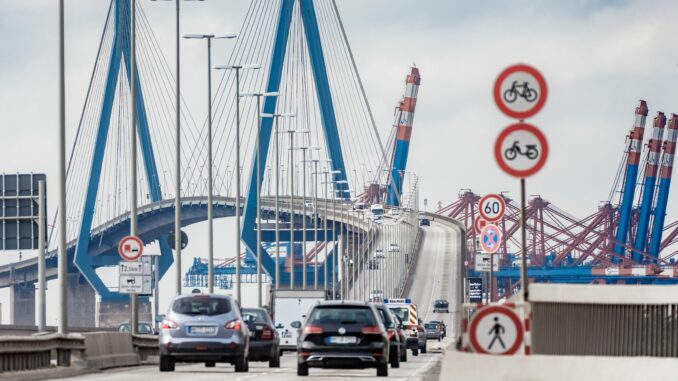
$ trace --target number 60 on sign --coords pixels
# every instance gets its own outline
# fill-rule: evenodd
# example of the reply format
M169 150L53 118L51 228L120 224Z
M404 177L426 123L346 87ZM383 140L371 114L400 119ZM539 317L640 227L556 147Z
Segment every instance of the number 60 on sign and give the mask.
M479 213L483 219L489 222L494 222L500 220L504 216L505 210L505 201L501 195L493 194L488 194L481 199L479 203Z

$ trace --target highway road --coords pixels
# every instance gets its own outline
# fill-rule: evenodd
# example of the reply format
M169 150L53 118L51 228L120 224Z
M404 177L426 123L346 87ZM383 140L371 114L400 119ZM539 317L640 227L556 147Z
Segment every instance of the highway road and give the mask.
M448 325L448 337L441 342L435 341L428 341L428 353L417 356L408 355L408 360L397 369L389 368L389 380L437 380L444 348L449 347L458 333L456 329L459 319L459 309L455 307L459 301L459 241L460 233L453 225L439 221L433 221L430 227L424 227L420 251L417 264L406 295L418 303L421 318L425 321L436 319L444 320ZM375 369L353 370L328 370L311 368L309 377L296 377L296 359L293 353L286 352L281 361L281 367L277 369L268 368L268 363L251 361L249 373L236 373L230 364L219 364L214 368L207 368L202 364L178 364L174 373L159 373L157 366L144 366L110 370L76 377L71 379L81 381L97 380L114 381L123 379L127 381L174 380L183 380L188 379L192 381L211 380L248 380L281 381L309 379L324 380L360 380L377 379ZM450 314L432 312L432 302L439 297L450 301Z

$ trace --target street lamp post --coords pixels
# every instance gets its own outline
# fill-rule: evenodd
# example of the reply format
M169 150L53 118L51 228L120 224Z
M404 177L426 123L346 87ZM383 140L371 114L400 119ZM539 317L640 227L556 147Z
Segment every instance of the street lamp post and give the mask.
M130 236L137 236L137 180L137 141L136 128L137 124L136 89L136 16L136 0L131 0L131 15L130 26L131 32L130 63L130 80L131 124L129 133L130 145L130 175L129 179L130 225ZM130 293L130 331L133 335L138 333L138 297L136 293Z
M279 290L280 284L280 239L279 222L280 218L279 213L279 189L280 183L279 140L279 119L282 117L295 117L295 114L291 113L281 113L277 114L261 114L261 117L274 118L275 120L275 153L276 157L275 162L275 180L275 231L276 251L275 288Z
M256 140L257 158L256 163L257 213L257 295L257 306L261 309L263 300L262 289L261 246L262 246L261 231L261 150L260 143L261 121L261 97L273 97L278 96L278 92L268 92L266 93L249 93L241 95L256 97L257 111L257 127Z
M317 195L317 175L319 174L317 166L320 161L319 159L312 159L309 161L313 163L313 167L312 172L313 180L312 187L313 185L312 193L313 215L314 242L316 246L318 241L317 236L318 232L317 228L318 220ZM317 289L318 287L318 254L317 249L314 256L314 288Z
M212 39L232 39L236 37L236 34L231 33L229 34L184 34L183 37L187 39L205 39L207 43L207 88L208 94L207 98L208 104L208 135L207 139L208 143L208 177L207 181L208 201L208 277L208 293L214 293L214 251L213 228L213 185L214 181L213 176L213 144L212 121L212 96L211 73L212 69L211 64L211 43Z
M67 242L66 177L66 137L65 133L66 129L65 124L65 47L64 24L64 0L59 0L59 65L58 70L59 74L59 117L58 142L59 146L58 150L59 154L58 161L58 194L59 198L58 205L58 290L60 302L58 324L58 333L63 334L68 333L67 309L67 271L68 265Z
M236 76L236 140L235 144L236 148L236 163L235 167L236 175L236 196L235 200L236 220L236 249L235 253L236 265L236 298L242 305L241 292L241 265L240 261L241 239L241 230L240 219L241 215L240 204L241 179L240 162L240 91L239 87L240 81L240 70L259 70L261 66L257 64L249 64L247 65L217 65L214 69L235 70Z

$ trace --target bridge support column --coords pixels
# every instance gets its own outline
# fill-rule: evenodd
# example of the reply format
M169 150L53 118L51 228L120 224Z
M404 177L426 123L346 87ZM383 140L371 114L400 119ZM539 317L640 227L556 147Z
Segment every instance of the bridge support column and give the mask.
M98 327L117 327L122 323L129 322L130 310L129 300L114 301L101 301L97 303L97 309L96 314ZM151 303L147 297L139 297L138 305L139 317L139 322L147 322L153 323Z
M35 301L36 303L35 286L33 283L19 283L10 285L10 324L15 325L36 325L36 319Z
M71 327L96 327L96 295L95 291L82 275L78 273L72 273L68 275L68 322Z

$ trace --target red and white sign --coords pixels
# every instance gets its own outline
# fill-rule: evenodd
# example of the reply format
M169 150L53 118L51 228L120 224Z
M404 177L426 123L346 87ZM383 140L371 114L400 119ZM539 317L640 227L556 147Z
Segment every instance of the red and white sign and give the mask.
M492 224L487 224L482 230L480 234L480 245L483 252L488 253L494 253L499 250L502 238L502 234L500 230L496 225Z
M470 323L469 330L469 340L473 351L477 353L497 355L511 355L517 353L523 342L524 331L519 317L514 310L508 307L500 305L491 305L480 308L473 317Z
M482 218L489 222L494 222L500 220L504 216L506 204L503 198L501 195L493 194L489 194L480 199L479 206L479 212Z
M474 223L474 228L477 234L479 234L481 233L483 229L488 223L487 221L480 217L476 217Z
M122 239L119 243L118 248L119 254L124 260L129 261L136 261L142 255L143 251L143 243L138 237L134 236L127 236Z
M516 123L503 130L499 135L495 143L494 150L495 158L500 168L508 174L515 177L524 178L531 176L538 172L545 165L549 151L548 143L543 133L536 127L530 124L524 123Z
M517 119L525 119L534 115L541 110L545 103L548 94L546 82L544 78L539 71L528 65L522 64L518 64L509 67L502 72L498 77L495 82L493 94L496 103L500 110L508 116Z

